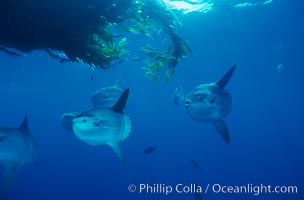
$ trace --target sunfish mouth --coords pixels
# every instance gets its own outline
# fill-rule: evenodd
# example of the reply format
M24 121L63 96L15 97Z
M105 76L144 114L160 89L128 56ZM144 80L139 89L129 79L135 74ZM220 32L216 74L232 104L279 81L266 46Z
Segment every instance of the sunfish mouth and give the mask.
M191 101L190 100L186 100L185 102L185 106L190 106L191 105Z

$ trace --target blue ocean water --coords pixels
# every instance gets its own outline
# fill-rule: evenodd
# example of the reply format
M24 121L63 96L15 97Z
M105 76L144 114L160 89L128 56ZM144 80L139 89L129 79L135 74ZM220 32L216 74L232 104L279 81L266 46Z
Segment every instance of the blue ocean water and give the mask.
M184 16L179 32L191 44L192 54L180 63L173 81L168 85L163 79L157 83L151 82L146 78L142 69L144 62L125 62L111 69L97 73L92 82L91 77L93 73L86 64L60 63L39 51L30 53L20 58L11 57L1 52L0 93L0 126L17 127L23 119L24 115L28 113L30 133L35 136L39 145L39 154L33 163L23 166L17 178L9 198L15 200L88 199L95 200L108 199L194 199L193 194L173 192L169 195L154 192L128 192L128 186L133 183L139 190L140 184L174 186L178 184L190 185L195 183L205 189L207 185L240 186L245 185L298 186L298 194L233 194L209 192L202 195L202 199L303 199L304 176L303 117L304 108L303 77L304 27L301 1L274 0L271 4L239 8L217 1L219 5L216 9L208 13L192 13ZM121 79L130 90L129 101L125 112L130 116L132 123L132 133L121 145L127 162L126 167L121 164L112 149L106 146L90 146L77 139L74 134L67 131L60 125L60 117L65 112L90 110L90 94L99 88L113 85L117 79ZM235 63L237 68L227 87L233 98L233 109L225 120L231 132L231 144L226 144L211 125L193 121L188 115L184 107L173 105L172 96L177 85L181 84L186 92L203 83L215 82ZM128 48L136 52L139 43L149 42L146 37L136 36L128 40ZM196 160L203 166L201 171L191 167L186 160L190 158ZM144 149L150 146L157 146L157 150L149 155L144 155Z

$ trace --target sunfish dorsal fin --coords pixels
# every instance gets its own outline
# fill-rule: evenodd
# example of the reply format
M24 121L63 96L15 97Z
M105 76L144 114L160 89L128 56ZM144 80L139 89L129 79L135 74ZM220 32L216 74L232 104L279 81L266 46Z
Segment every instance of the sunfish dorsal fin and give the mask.
M230 142L230 136L229 131L224 121L225 120L218 120L212 123L212 124L216 129L218 132L222 137L227 144L231 143Z
M127 88L122 94L115 104L112 108L113 111L121 113L121 111L122 113L124 109L128 98L129 92L129 88Z
M22 123L18 128L19 131L24 133L29 134L28 122L27 115L24 117L24 119Z
M117 79L114 86L116 88L124 88L123 85L123 83L121 79Z
M236 66L237 65L233 65L230 69L221 79L216 82L216 85L221 88L223 88L227 85L235 70Z
M117 155L124 166L125 164L126 166L126 162L123 155L120 147L118 143L114 142L108 144L110 147L111 145L111 147Z

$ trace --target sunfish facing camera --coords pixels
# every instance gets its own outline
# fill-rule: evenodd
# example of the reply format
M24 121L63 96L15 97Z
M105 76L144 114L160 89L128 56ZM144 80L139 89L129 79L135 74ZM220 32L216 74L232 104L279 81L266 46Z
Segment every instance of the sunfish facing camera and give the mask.
M68 130L73 131L77 138L86 143L92 145L109 145L115 152L118 156L122 163L125 164L125 161L119 145L121 141L123 141L129 136L131 129L131 122L128 116L123 113L128 97L129 93L129 89L126 89L121 95L112 108L94 108L88 111L80 113L67 113L62 116L62 125Z
M5 168L4 181L3 188L4 192L8 192L10 189L19 171L21 166L29 163L33 161L37 154L38 146L34 137L30 133L28 127L27 116L23 119L23 123L17 128L0 127L0 165L3 165Z
M230 136L229 131L223 119L230 113L231 109L232 99L230 94L225 88L234 72L236 66L234 65L221 79L213 83L205 84L200 85L193 89L187 96L185 101L185 105L188 112L192 119L197 121L204 122L208 122L212 124L216 129L225 141L226 143L230 143Z

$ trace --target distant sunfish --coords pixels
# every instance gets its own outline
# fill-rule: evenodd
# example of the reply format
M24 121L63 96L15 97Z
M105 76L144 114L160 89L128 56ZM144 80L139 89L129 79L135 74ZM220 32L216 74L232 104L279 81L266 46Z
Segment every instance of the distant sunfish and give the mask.
M176 89L175 90L173 97L173 101L175 103L173 104L180 105L184 103L185 97L184 92L181 86L182 85L178 85Z
M156 150L158 148L154 146L150 146L152 147L149 147L144 150L144 154L150 154Z
M125 163L119 144L123 141L129 136L131 129L131 122L129 118L123 111L127 102L128 97L129 93L129 89L126 89L121 95L116 102L113 107L109 108L94 108L88 111L80 113L75 112L71 113L64 114L61 119L62 121L62 125L68 130L73 131L77 138L86 143L92 145L109 145L115 152L118 156L122 163Z
M5 168L5 174L3 187L4 193L9 191L22 165L24 165L32 162L35 158L38 150L38 146L34 137L29 133L27 117L26 115L21 125L17 128L0 127L0 165L3 165Z
M91 97L91 102L94 108L111 108L116 102L123 92L124 90L124 88L121 82L122 81L117 80L115 85L110 87L106 87L99 89L92 94Z
M225 88L230 79L234 72L236 66L234 65L221 79L213 83L200 85L193 89L187 96L185 101L185 105L189 115L194 120L202 122L207 122L212 124L220 134L226 143L230 143L230 136L229 131L223 119L229 114L231 110L232 98L229 92Z
M200 170L202 170L202 166L196 161L192 159L187 159L187 160L191 166Z

